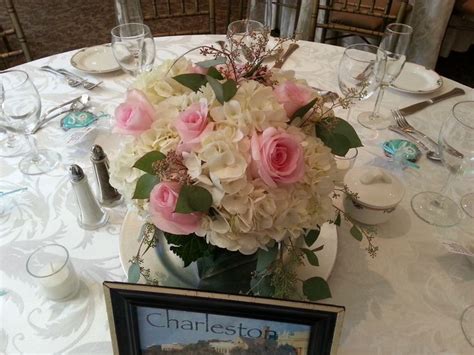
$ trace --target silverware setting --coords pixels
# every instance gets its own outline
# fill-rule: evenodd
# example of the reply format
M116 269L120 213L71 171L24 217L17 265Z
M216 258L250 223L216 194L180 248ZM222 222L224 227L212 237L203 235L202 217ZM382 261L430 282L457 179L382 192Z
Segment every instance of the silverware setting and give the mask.
M438 153L434 151L429 148L419 139L415 136L405 131L397 126L391 125L392 126L388 126L389 130L393 131L401 135L414 143L426 152L426 157L431 160L436 161L441 161L441 158Z
M70 72L65 69L56 69L46 65L41 67L41 70L55 74L64 78L70 87L76 87L81 86L87 90L92 90L98 86L102 84L102 81L95 83L89 81L74 73Z
M42 115L40 119L36 124L31 130L30 133L32 134L36 133L39 129L43 128L46 124L55 118L69 112L78 111L82 110L87 107L90 99L89 95L85 94L80 96L52 108L47 111ZM53 112L63 107L68 106L66 105L70 105L70 107L66 109L51 115Z
M429 106L439 102L453 97L458 96L465 94L465 91L461 88L454 88L454 89L425 101L421 102L402 108L398 110L402 115L409 115L417 112Z
M299 45L295 43L291 43L288 48L281 56L281 57L276 60L274 65L273 68L282 68L283 65L287 60L299 47Z

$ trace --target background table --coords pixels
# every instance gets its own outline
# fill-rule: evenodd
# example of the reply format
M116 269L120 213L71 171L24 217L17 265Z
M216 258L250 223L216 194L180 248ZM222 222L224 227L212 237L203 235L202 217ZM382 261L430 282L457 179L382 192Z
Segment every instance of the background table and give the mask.
M15 354L53 353L58 354L110 354L111 346L102 288L103 280L125 280L118 256L120 225L126 210L124 206L111 210L111 220L107 226L97 231L86 231L78 228L74 200L66 169L73 162L82 165L93 183L93 178L87 145L79 148L65 146L65 134L58 126L56 121L37 133L39 146L57 150L64 157L61 166L47 175L24 176L17 169L18 158L1 158L0 163L0 186L27 186L29 191L17 196L10 212L0 218L0 353ZM374 98L366 102L358 103L350 119L362 137L366 146L361 149L356 165L371 164L391 169L406 181L407 193L391 221L379 227L376 242L381 249L374 260L364 251L365 243L359 243L351 237L345 224L340 228L338 258L329 282L333 296L327 302L346 306L346 312L339 354L431 354L435 353L470 354L474 350L463 337L459 321L463 309L474 302L474 268L465 257L447 254L438 239L474 238L472 220L464 220L462 225L441 230L424 223L412 213L409 203L414 193L428 189L439 189L447 175L447 170L423 157L420 171L399 171L382 155L380 145L384 140L399 137L388 131L380 131L377 136L353 122L358 112L373 108ZM61 303L47 301L25 271L25 262L30 253L42 244L53 242L63 244L69 249L73 263L82 281L81 293L72 301ZM308 80L310 85L337 91L337 67L344 48L301 41L301 46L285 65L285 69L297 69L297 76ZM70 68L69 61L72 51L36 61L20 66L30 74L40 92L44 109L80 95L86 90L69 87L59 78L38 69L42 65ZM133 79L118 72L101 76L104 84L90 93L95 110L112 114ZM444 119L449 118L452 105L462 99L454 97L407 118L435 138ZM221 36L193 36L156 39L158 61L174 57L197 45L216 42ZM385 108L401 107L427 98L426 96L400 94L388 89L384 99ZM102 129L97 139L112 159L120 138ZM468 188L474 188L473 182L457 181L453 193L456 198ZM442 92L461 86L445 78ZM466 98L474 99L474 92L465 86Z

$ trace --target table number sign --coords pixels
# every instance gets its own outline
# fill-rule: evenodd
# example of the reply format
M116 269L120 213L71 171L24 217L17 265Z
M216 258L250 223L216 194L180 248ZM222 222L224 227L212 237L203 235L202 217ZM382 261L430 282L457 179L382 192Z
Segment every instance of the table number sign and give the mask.
M143 285L108 282L103 282L114 351L115 354L158 354L171 351L176 354L189 354L195 352L253 354L335 354L342 325L344 308L337 306L215 293Z

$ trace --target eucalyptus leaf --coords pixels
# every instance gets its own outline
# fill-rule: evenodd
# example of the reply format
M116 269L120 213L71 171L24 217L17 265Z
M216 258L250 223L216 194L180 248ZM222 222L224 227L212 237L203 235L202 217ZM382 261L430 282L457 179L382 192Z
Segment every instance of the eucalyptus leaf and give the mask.
M203 68L209 68L214 67L217 65L225 64L226 62L226 58L224 57L217 57L217 58L209 60L198 62L195 64Z
M361 147L362 143L353 127L345 120L335 117L331 117L318 122L315 125L316 136L322 140L327 147L331 148L333 154L341 156L345 156L349 149L354 148Z
M136 283L139 281L140 277L140 268L139 264L135 263L132 263L129 268L128 271L128 282L131 283Z
M205 75L196 73L187 73L189 74L184 74L178 75L172 78L184 86L187 87L195 92L197 92L202 86L206 85L207 81L207 77Z
M220 72L214 67L210 67L208 70L207 75L215 79L219 80L223 80L224 78Z
M336 219L335 219L334 223L336 226L340 226L341 224L341 214L340 211L337 215Z
M363 237L363 235L359 228L356 226L354 224L350 230L350 234L357 240L360 241L362 241Z
M303 294L306 296L308 300L315 301L325 299L331 297L331 293L329 287L327 283L323 278L319 277L315 277L308 279L303 282Z
M210 76L207 76L207 80L211 86L216 96L216 99L222 104L223 104L233 98L237 91L237 86L236 81L228 79L225 83L221 83L216 79Z
M184 267L186 267L193 262L204 256L208 253L208 245L205 240L205 238L200 237L194 234L186 235L175 235L170 233L164 232L165 237L167 241L170 246L170 250L175 254L182 259L184 263Z
M148 199L152 190L156 184L157 184L161 181L160 180L157 176L146 173L139 178L136 184L136 187L134 192L133 199Z
M257 264L256 271L263 271L267 269L274 261L276 258L278 254L278 244L275 244L275 245L267 250L260 249L257 253Z
M315 243L318 238L320 234L320 229L312 229L306 234L305 238L305 242L308 247L309 247Z
M290 121L298 117L302 118L309 110L313 107L317 100L317 98L315 98L308 103L298 109L291 117Z
M149 152L143 156L138 160L137 160L133 166L134 167L152 175L156 175L153 169L153 164L157 161L165 159L166 157L164 154L158 151L153 151Z
M303 249L302 247L301 252L302 250L308 260L309 263L314 266L319 266L319 261L316 255L312 250L304 248Z
M212 204L212 196L209 191L199 186L189 185L185 185L181 188L176 205L175 212L180 213L185 213L202 212L207 213Z

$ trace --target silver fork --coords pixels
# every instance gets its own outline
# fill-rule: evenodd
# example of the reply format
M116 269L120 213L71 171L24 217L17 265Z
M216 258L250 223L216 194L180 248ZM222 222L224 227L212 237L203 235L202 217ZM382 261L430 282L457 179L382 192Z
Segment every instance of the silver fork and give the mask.
M96 83L91 82L86 79L85 79L80 76L69 71L65 69L57 69L57 71L63 74L72 78L80 81L82 86L86 89L88 90L92 90L93 89L103 83L100 81Z
M48 66L42 66L40 69L60 76L64 78L69 86L73 87L77 87L82 85L81 81L78 80L68 76L63 73L61 73L54 69Z
M398 110L392 110L392 113L399 127L406 132L417 134L431 143L436 150L436 152L440 152L438 143L422 132L416 129L407 122L403 114ZM447 145L446 149L450 154L462 159L464 158L464 155L451 146Z
M397 110L392 110L393 117L394 117L397 124L401 129L411 133L413 133L417 134L428 141L438 150L438 143L436 142L431 138L422 132L416 129L408 123L405 117L400 111L396 109Z

